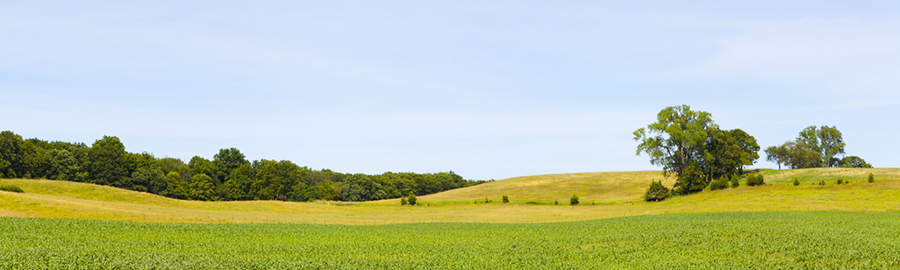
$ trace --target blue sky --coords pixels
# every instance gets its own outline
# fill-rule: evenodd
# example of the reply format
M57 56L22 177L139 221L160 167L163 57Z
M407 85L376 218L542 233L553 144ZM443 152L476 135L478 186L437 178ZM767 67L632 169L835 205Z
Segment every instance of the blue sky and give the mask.
M237 147L250 159L287 159L303 166L361 173L454 171L469 179L496 179L533 174L660 169L649 164L647 156L636 156L631 132L654 121L657 112L667 106L685 104L710 113L722 128L740 128L755 136L762 148L792 140L806 125L834 125L843 133L847 155L859 155L877 167L898 167L900 144L894 140L900 129L900 2L892 1L608 1L405 1L64 1L7 1L0 4L0 130L11 130L27 138L91 143L104 135L118 136L130 151L186 159L196 155L211 158L220 148ZM762 158L755 167L775 167Z

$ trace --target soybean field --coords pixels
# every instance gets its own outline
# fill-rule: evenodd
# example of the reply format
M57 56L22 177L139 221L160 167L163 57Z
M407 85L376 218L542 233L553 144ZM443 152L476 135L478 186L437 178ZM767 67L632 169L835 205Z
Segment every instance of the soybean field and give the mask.
M683 213L635 216L570 222L520 224L490 223L414 223L366 226L303 224L195 224L10 217L0 218L0 263L0 269L367 269L718 269L727 268L760 269L784 268L791 269L829 268L854 269L900 269L900 213L892 211L874 212L791 211L783 212Z

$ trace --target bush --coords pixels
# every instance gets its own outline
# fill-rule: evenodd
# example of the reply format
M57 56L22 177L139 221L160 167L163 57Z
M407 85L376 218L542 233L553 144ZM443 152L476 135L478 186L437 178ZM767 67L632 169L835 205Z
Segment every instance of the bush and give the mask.
M578 205L579 203L579 197L576 195L574 193L572 197L570 197L570 205Z
M843 184L843 179L837 179L836 184L839 184L837 185Z
M559 205L559 204L558 200L555 200L554 203L554 205Z
M793 177L794 182L793 180L793 185L795 186L799 186L800 184L800 183L799 179L795 177L794 179Z
M409 205L415 205L417 204L417 200L416 196L412 193L411 192L407 199Z
M739 181L740 177L736 175L732 175L731 178L731 186L732 188L736 188L740 186L740 182Z
M729 182L727 176L723 176L718 179L712 181L709 186L711 191L717 190L724 189L728 188Z
M825 185L825 181L823 180L822 179L819 183L819 185Z
M509 200L507 195L503 195L502 198L502 202L504 203L508 203L509 201Z
M0 190L4 191L20 193L24 193L24 189L23 191L20 187L13 185L2 185L1 187L0 185Z
M753 174L748 175L746 180L748 186L757 186L764 185L764 180L763 176L755 173L751 173Z
M661 201L669 197L671 193L670 190L660 183L662 181L658 181L654 182L651 182L650 186L647 190L645 194L645 200L649 202L650 201Z
M401 198L401 206L409 204L408 203L408 202L406 198Z
M868 181L869 183L873 183L874 181L874 175L873 173L869 173L868 176Z
M486 197L484 201L484 203L489 203L492 201L488 200L490 199Z

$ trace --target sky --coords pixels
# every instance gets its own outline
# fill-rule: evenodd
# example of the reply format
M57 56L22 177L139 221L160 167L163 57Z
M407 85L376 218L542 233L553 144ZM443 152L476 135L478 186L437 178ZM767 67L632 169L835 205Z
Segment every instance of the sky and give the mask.
M501 179L523 175L608 171L659 170L646 155L637 156L632 132L655 121L657 112L668 106L687 104L694 110L707 111L723 129L740 128L755 137L762 149L792 140L807 126L835 126L842 132L847 155L858 155L876 167L900 167L900 120L900 1L4 1L0 3L0 130L10 130L26 138L91 144L105 135L118 136L129 152L144 152L187 160L196 155L210 159L219 149L236 147L250 159L290 160L298 165L354 173L453 171L468 179ZM750 168L775 168L760 150L761 159Z

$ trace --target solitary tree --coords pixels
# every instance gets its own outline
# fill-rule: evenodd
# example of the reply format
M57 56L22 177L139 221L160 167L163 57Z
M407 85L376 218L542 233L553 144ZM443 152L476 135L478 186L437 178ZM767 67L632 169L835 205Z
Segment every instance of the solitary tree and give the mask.
M641 142L637 147L636 155L643 153L649 154L651 164L662 166L666 176L674 172L678 178L675 187L684 193L702 190L706 185L705 180L701 177L700 162L706 152L706 146L709 136L709 128L715 126L710 113L701 111L692 111L688 105L667 107L658 113L656 122L633 132L635 141Z

